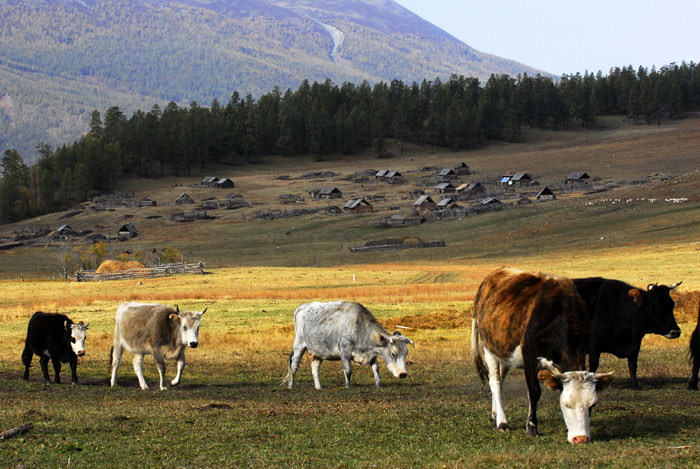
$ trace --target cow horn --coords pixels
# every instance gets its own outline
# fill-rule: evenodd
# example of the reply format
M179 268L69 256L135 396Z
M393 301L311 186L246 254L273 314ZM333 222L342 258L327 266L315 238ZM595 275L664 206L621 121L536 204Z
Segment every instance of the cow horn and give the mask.
M680 282L674 283L668 287L670 288L668 289L672 290L676 288L682 284L683 282L684 281L680 281Z
M179 309L179 305L176 305L176 313L179 313L180 311Z
M652 291L657 285L658 287L658 281L657 283L651 284L648 285L647 288L648 291Z
M204 309L200 314L200 316L202 315L207 311L208 307Z
M600 373L595 373L595 379L598 379L606 377L611 376L614 374L614 371L610 371L612 372Z
M551 372L554 377L560 376L562 374L552 361L547 359L543 357L538 357L539 366Z

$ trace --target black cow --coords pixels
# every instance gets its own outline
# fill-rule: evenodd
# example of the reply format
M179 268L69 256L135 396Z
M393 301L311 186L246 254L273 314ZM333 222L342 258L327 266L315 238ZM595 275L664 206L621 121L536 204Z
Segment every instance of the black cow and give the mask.
M589 370L594 372L598 368L601 352L610 353L620 358L627 358L630 376L631 389L640 389L637 379L637 362L642 340L646 334L651 333L662 335L670 339L679 338L681 331L674 318L673 311L675 304L669 293L683 282L668 286L655 284L649 284L646 290L636 288L622 281L597 277L574 279L574 283L587 308L591 334L589 345Z
M37 312L29 320L25 346L22 356L22 362L25 366L24 379L28 379L31 362L34 354L40 356L40 363L45 381L50 382L48 371L48 362L51 358L55 373L55 382L60 384L60 375L61 363L69 363L72 374L72 383L77 384L78 380L76 371L77 365L77 357L85 354L85 344L87 325L82 323L74 324L66 315Z
M698 319L696 327L691 336L689 347L690 353L690 357L692 364L692 371L687 386L689 390L698 390L698 374L700 370L700 306L699 304L698 315Z

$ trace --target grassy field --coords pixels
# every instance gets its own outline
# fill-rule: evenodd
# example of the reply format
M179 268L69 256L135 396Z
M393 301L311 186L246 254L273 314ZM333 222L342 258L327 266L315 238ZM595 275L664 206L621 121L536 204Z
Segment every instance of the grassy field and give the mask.
M237 189L253 206L237 211L213 211L217 219L184 224L167 221L174 207L164 204L187 191L197 200L220 192L186 187L202 177L126 182L123 189L166 202L154 208L123 208L60 219L65 213L49 215L27 223L71 224L75 229L113 230L131 220L141 233L132 241L107 245L110 258L128 249L146 252L168 245L180 250L187 261L205 261L211 274L99 283L80 283L56 280L68 247L53 245L0 251L0 397L0 430L33 421L32 431L0 443L0 467L154 467L300 466L497 467L587 465L602 467L688 467L700 465L700 393L685 390L688 373L687 344L697 316L700 293L700 119L686 119L658 127L632 126L618 119L605 118L600 131L526 132L526 144L496 145L461 153L408 148L405 155L390 160L333 158L329 161L283 158L241 168L211 168L211 173L235 178ZM637 284L685 282L674 295L682 337L676 341L653 335L644 339L639 364L641 393L627 389L627 361L604 355L600 371L614 370L617 380L601 396L592 420L592 445L568 445L557 394L544 390L539 412L541 437L533 439L524 434L528 400L522 372L515 371L505 383L504 406L514 430L502 435L490 426L490 393L483 389L468 359L471 313L477 286L488 272L503 265L573 277L601 275ZM544 184L558 182L571 171L583 170L604 180L635 180L658 170L677 177L664 183L629 186L603 193L560 197L556 202L509 208L493 213L402 228L380 228L378 222L395 203L404 210L413 202L405 195L424 174L416 170L423 166L451 166L463 160L483 178L509 171L530 171ZM324 391L314 391L307 357L303 360L294 391L280 387L294 335L292 312L302 302L340 299L363 302L391 332L398 325L417 345L409 353L409 377L399 382L382 369L385 387L376 390L368 367L355 367L352 390L345 390L340 363L325 362L320 373ZM199 348L190 351L181 386L165 391L140 391L127 352L120 368L118 389L108 388L109 357L116 307L124 300L175 303L182 309L209 309L203 320ZM22 380L21 356L28 318L36 310L59 311L90 324L86 356L80 360L80 385L44 385L36 357L28 383ZM273 221L253 220L255 211L280 208L277 196L335 184L348 196L381 193L389 199L371 215L330 217L319 214ZM349 248L370 240L405 235L446 242L446 247L351 255ZM394 168L406 173L408 184L397 187L371 184L360 187L344 178L363 168ZM337 171L343 178L300 179L306 171ZM147 382L157 384L157 371L149 357L144 365ZM28 222L1 227L0 232L11 232ZM305 207L328 204L309 200ZM169 363L168 377L174 376L174 363Z
M468 340L473 296L482 277L496 265L481 261L469 266L443 264L383 264L309 268L238 268L215 270L212 275L171 277L163 279L86 284L55 281L3 281L0 311L0 392L5 402L0 411L3 429L31 421L35 427L29 433L0 443L0 459L6 466L53 467L70 463L71 467L150 466L210 467L215 466L442 466L446 467L585 464L608 466L694 465L698 462L700 393L685 391L687 338L693 328L697 302L681 300L677 315L684 335L674 342L657 336L646 338L640 360L641 393L626 389L626 362L606 355L600 369L616 371L617 381L602 396L594 414L592 428L593 443L584 447L569 446L556 394L544 391L540 414L541 437L533 439L523 433L528 403L522 372L512 373L505 385L505 409L515 430L504 435L489 426L490 399L468 361ZM356 367L353 389L345 390L339 363L325 362L320 373L324 391L313 390L308 358L304 359L294 391L279 387L293 339L292 312L301 301L342 299L361 301L391 330L400 324L417 345L409 353L409 378L400 382L381 370L386 386L376 390L368 367ZM201 347L189 351L182 386L165 391L140 391L127 353L122 363L117 390L108 388L108 358L116 308L123 299L154 300L179 304L181 309L208 309L200 334ZM27 319L35 309L58 310L90 323L86 357L80 361L80 385L43 385L36 359L28 382L22 381L20 359ZM647 271L622 251L615 256L596 258L602 268L617 264L619 276L635 283L646 282ZM554 270L586 276L594 259L581 259ZM683 297L700 288L700 270L695 270L680 289ZM145 374L150 385L157 385L157 373L151 359L146 359ZM558 266L556 258L525 262L524 267ZM169 377L174 373L174 363L169 363Z

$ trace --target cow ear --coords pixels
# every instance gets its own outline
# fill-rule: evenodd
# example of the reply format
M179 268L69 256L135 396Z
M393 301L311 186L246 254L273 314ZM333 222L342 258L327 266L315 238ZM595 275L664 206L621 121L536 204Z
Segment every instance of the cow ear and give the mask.
M544 382L545 386L553 390L562 390L563 386L561 380L555 378L551 371L547 370L542 370L538 372L538 379Z
M377 332L376 334L375 332L375 339L376 343L380 346L385 346L388 344L388 340L381 334Z
M629 296L633 298L635 303L641 305L643 301L643 296L641 290L637 289L630 289L628 292L628 296Z
M65 320L64 323L64 328L66 331L70 331L70 328L71 326L68 320Z
M393 336L402 336L402 335L398 330L393 332Z
M181 319L178 315L173 313L169 315L169 319L171 319L176 322L179 323L180 323Z
M596 391L599 392L605 389L614 379L612 371L608 373L598 373L595 375L596 383Z
M658 286L658 282L653 284L648 284L647 289L647 291L651 291L656 287Z

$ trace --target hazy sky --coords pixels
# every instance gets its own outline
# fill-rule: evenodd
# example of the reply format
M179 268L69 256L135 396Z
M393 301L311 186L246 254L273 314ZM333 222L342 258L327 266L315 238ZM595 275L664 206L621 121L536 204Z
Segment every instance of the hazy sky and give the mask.
M611 67L627 65L651 67L658 67L682 60L700 62L700 0L591 0L578 2L531 0L394 0L398 3L451 34L477 50L517 61L557 75L586 71L607 73Z

